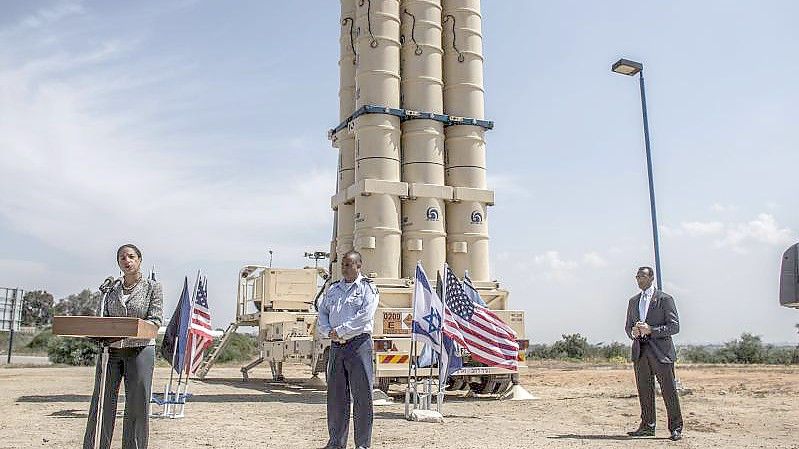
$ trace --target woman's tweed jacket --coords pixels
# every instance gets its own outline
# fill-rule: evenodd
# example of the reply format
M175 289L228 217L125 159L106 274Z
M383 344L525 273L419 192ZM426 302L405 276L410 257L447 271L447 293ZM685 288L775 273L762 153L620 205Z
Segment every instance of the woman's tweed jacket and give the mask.
M116 283L114 288L107 295L105 307L105 316L124 317L136 317L150 322L160 327L162 322L162 310L163 304L162 287L160 283L143 277L133 289L126 303L121 299L123 278L119 278L120 282ZM112 345L112 347L140 347L155 344L155 340L126 338L120 342Z

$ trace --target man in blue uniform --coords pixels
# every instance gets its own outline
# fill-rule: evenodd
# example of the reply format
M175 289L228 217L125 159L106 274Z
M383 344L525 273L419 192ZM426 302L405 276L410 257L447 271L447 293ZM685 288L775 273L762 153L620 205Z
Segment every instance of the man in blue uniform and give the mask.
M350 251L343 256L341 264L342 279L331 285L319 306L318 329L320 335L331 338L331 344L327 369L327 416L329 439L324 449L345 449L347 442L351 400L353 405L354 436L357 449L369 449L371 442L373 416L372 399L373 377L373 345L371 336L378 299L377 289L369 278L364 277L360 271L362 263L361 255L356 251Z

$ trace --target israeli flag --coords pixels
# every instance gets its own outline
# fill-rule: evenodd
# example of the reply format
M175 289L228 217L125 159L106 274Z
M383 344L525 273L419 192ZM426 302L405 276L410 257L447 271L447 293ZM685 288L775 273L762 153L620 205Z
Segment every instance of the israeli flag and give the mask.
M420 263L416 267L415 283L413 303L414 307L412 329L412 337L414 341L421 342L430 347L433 352L440 353L441 349L442 326L444 318L443 305L442 301L436 293L431 287L427 277Z

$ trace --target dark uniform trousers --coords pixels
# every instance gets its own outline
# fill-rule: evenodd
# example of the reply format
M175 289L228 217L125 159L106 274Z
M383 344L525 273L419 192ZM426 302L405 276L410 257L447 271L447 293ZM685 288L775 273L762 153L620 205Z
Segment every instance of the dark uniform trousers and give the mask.
M327 415L329 435L328 447L346 448L348 435L351 403L354 415L354 437L356 446L370 447L373 421L372 389L373 385L373 344L370 334L363 333L342 344L334 342L331 345L327 371Z
M656 422L655 399L655 387L654 383L655 377L659 383L667 410L669 431L682 430L683 424L675 381L674 364L660 362L649 342L640 342L640 356L634 363L636 381L641 410L641 422L652 426Z
M100 449L108 449L111 445L116 414L119 388L123 378L125 385L125 407L122 438L122 449L146 449L148 444L149 414L149 404L155 357L155 346L119 348L110 348L106 382L104 394L103 417L100 444ZM96 427L95 417L98 405L100 382L100 358L98 355L94 389L84 438L83 449L93 449Z

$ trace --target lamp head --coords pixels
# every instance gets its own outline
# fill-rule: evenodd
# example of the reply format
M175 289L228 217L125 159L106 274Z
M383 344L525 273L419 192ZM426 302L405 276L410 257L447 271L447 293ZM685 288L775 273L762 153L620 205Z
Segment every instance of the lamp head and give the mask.
M622 58L612 65L612 70L613 72L629 76L632 76L642 71L643 69L643 64L638 62Z

